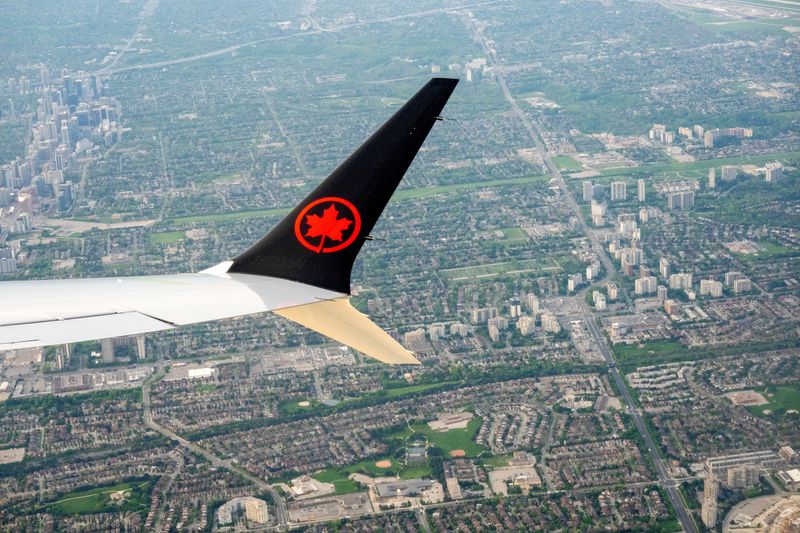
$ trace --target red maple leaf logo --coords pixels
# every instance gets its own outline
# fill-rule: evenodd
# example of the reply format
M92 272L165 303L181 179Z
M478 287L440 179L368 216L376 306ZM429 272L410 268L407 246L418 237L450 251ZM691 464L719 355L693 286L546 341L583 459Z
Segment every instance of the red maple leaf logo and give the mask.
M322 251L326 238L340 243L343 239L343 232L349 228L353 221L343 217L339 219L339 212L333 202L329 207L324 210L321 217L315 214L307 215L306 222L309 227L305 235L307 237L321 237L320 242L316 250L317 254Z

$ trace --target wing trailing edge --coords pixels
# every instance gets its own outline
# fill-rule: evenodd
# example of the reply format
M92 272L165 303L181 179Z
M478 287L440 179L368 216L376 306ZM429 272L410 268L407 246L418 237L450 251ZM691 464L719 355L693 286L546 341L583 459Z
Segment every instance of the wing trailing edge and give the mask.
M277 310L276 314L322 334L334 340L351 347L381 362L394 365L398 364L419 365L420 361L391 336L351 305L348 297L323 301Z

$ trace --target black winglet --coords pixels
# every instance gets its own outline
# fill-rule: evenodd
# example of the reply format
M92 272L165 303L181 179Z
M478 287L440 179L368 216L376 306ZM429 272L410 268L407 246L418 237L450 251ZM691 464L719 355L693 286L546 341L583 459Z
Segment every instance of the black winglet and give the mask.
M435 78L430 81L330 175L300 204L264 237L234 260L229 272L243 273L277 277L349 294L351 269L359 251L440 114L457 83L457 79Z

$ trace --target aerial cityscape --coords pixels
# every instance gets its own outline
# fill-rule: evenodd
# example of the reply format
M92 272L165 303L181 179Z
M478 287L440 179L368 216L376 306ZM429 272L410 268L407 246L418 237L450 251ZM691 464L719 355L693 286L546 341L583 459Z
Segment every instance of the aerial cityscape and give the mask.
M351 303L414 354L422 365L387 365L280 316L259 314L125 337L0 351L0 532L180 532L227 531L369 532L598 531L771 533L800 530L800 0L416 0L404 3L174 0L8 1L0 10L0 301L5 281L156 275L198 272L239 255L271 229L431 78L458 78L458 85L357 259L351 276Z

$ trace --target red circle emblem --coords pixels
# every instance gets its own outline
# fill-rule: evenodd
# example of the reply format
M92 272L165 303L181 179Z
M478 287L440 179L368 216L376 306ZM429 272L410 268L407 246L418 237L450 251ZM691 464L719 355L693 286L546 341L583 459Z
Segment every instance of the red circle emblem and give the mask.
M361 228L361 218L359 212L351 202L339 197L324 197L311 202L301 210L295 221L294 230L297 240L306 248L316 253L330 253L339 251L348 247L356 240Z

